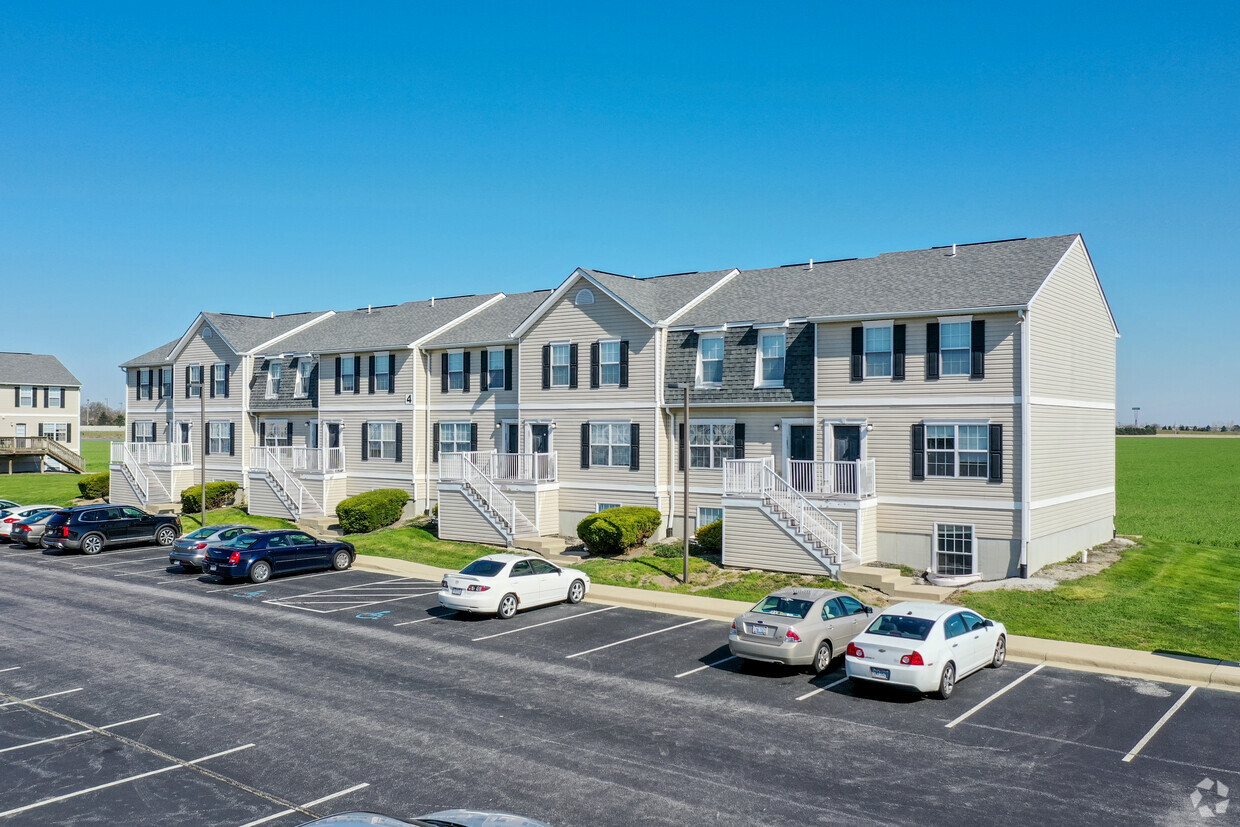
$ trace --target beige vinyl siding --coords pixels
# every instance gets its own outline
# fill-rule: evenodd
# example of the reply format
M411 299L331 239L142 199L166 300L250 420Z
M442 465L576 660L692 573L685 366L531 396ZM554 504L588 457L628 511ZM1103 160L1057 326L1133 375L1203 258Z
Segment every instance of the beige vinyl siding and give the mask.
M1013 313L973 314L972 319L986 321L985 379L972 379L966 375L943 376L934 380L925 379L926 341L926 324L939 321L939 316L894 319L894 323L906 325L906 378L902 381L885 378L868 378L861 381L850 381L851 329L862 322L836 322L819 324L817 334L817 394L820 401L829 402L834 398L940 397L961 395L1013 397L1019 394L1019 354L1017 314Z
M434 408L441 404L450 407L468 406L478 408L505 404L515 405L518 395L520 353L517 343L486 348L485 351L511 349L513 367L512 390L489 388L485 391L481 391L481 378L479 368L484 348L455 348L431 350L426 353L429 370L427 392L429 405ZM442 390L442 354L457 351L469 352L470 362L469 392L454 388L445 394ZM534 365L540 369L541 353Z
M285 506L272 487L270 482L266 475L254 475L251 479L251 484L249 490L249 512L258 515L293 520L293 515Z
M80 455L80 391L75 388L63 388L64 407L44 407L43 385L34 386L37 399L36 407L15 407L14 402L15 394L14 385L0 385L0 429L0 437L15 437L18 423L26 425L26 437L39 437L41 424L64 423L70 426L69 440L61 444ZM142 418L155 420L157 424L162 421L162 414L152 414Z
M143 508L146 504L140 494L129 482L127 476L119 471L109 474L109 503L116 505L129 505Z
M1109 410L1033 405L1031 409L1032 457L1032 499L1035 503L1040 500L1107 487L1114 488L1115 468L1114 412Z
M360 358L360 370L355 377L360 391L356 393L346 392L336 393L336 364L337 354L326 353L319 356L319 408L332 408L403 403L405 396L413 393L418 360L414 352L407 349L394 349L386 352L396 356L396 371L393 377L393 392L381 391L369 392L369 359L375 351L358 351L350 355Z
M722 562L724 566L821 575L828 573L825 565L790 536L761 510L753 506L729 506L725 512L723 527L723 547Z
M503 546L507 545L506 538L475 506L472 501L461 492L459 486L453 485L442 489L439 493L438 535L440 539L479 543L486 543Z
M324 496L323 504L325 513L330 515L335 513L336 506L348 496L347 485L347 477L338 475L326 478L323 484Z
M974 525L976 538L1008 540L1019 538L1020 524L1020 513L1018 509L1004 508L979 508L956 505L893 505L880 500L876 523L879 534L897 534L933 536L935 523L950 523Z
M199 403L198 397L186 398L186 367L200 363L204 369L203 377L206 384L204 391L209 419L211 408L240 408L242 404L242 391L249 378L240 368L244 358L232 352L219 336L213 333L209 339L202 339L203 323L199 325L173 365L173 401L179 400L182 405L189 403L192 410L197 410ZM229 366L229 396L225 398L218 396L212 399L210 391L213 379L212 365L223 362Z
M1113 535L1113 519L1109 514L1089 522L1078 522L1084 517L1057 521L1070 527L1035 538L1030 541L1028 554L1029 570L1033 572L1046 565L1060 561L1080 551L1110 540Z
M858 517L861 540L853 550L860 556L862 564L869 564L878 561L878 525L877 518L879 510L876 502L863 503Z
M1074 527L1095 523L1100 520L1111 520L1115 512L1115 492L1110 492L1046 506L1032 508L1031 513L1031 532L1034 539L1061 532ZM1093 542L1101 542L1111 539L1112 529L1108 528L1103 536ZM1081 546L1068 552L1070 554L1087 546Z

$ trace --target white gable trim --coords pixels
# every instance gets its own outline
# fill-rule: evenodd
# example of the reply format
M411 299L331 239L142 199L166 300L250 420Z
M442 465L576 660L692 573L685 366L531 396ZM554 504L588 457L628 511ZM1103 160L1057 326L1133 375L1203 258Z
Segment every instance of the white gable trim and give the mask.
M1107 311L1115 337L1120 339L1120 334L1114 316L1087 248L1084 243L1082 235L1078 234L1076 238L1037 289L1029 302L1029 306L1032 307L1045 286L1056 273L1073 249L1079 244L1082 252L1084 254L1096 287Z
M647 326L653 328L657 324L645 316L584 270L579 267L510 334L511 338L518 339L522 336L566 294L572 286L581 279L596 287Z
M423 343L475 315L505 298L506 293L500 292L494 296L476 307L464 313L413 341L406 346L409 349L417 348Z
M733 279L740 274L740 270L735 268L722 277L700 294L660 323L664 325L669 325L677 319L699 304Z
M302 331L330 317L335 315L335 311L330 310L278 336L255 347L250 353L260 353L262 349L266 348L277 342Z
M242 355L206 318L204 313L200 312L187 331L172 349L164 362L174 362L179 355L193 338L196 332L200 329L200 325L204 324L211 328L214 334L236 355Z

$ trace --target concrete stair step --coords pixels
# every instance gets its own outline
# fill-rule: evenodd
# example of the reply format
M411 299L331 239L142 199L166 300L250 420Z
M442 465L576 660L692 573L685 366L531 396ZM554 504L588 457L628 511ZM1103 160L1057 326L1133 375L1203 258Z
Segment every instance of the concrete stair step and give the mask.
M906 600L940 603L944 601L954 590L948 588L920 585L912 578L902 575L898 569L862 565L840 570L840 579L847 584L873 588L891 597Z
M568 546L568 542L560 537L548 536L546 537L521 537L514 539L513 543L515 547L535 552L544 555L561 555Z
M305 516L295 523L313 535L322 537L331 536L344 536L344 532L341 530L335 515L317 517Z
M175 514L181 514L181 502L148 502L144 509L149 513L162 515Z

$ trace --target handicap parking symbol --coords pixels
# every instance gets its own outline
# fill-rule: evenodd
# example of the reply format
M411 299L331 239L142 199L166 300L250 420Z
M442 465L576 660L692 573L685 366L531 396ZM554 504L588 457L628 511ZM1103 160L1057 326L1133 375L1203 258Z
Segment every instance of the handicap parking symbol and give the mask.
M357 619L375 620L380 619L384 616L391 613L389 609L384 611L363 613L355 615Z
M238 597L251 598L255 598L267 593L266 589L246 592L233 593L233 596Z

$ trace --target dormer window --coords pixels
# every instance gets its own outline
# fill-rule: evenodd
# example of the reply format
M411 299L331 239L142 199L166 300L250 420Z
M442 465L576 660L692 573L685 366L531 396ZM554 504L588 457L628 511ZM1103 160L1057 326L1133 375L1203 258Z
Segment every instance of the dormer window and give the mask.
M722 386L723 375L724 335L702 335L699 339L698 355L699 359L698 378L697 386L711 388Z
M266 398L276 398L279 396L282 372L282 363L274 360L269 363L268 379L266 393Z
M309 396L311 385L311 375L313 368L313 361L307 358L299 361L297 368L297 382L295 390L295 395L299 398L305 398Z
M762 388L774 388L783 387L784 381L785 351L785 330L760 330L758 336L759 342L757 360L757 371L755 387Z
M590 305L595 303L595 298L593 292L588 288L583 288L576 293L575 300L575 304L579 306L584 305Z

